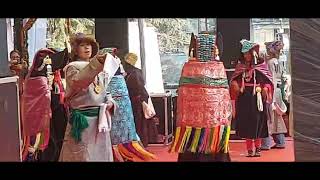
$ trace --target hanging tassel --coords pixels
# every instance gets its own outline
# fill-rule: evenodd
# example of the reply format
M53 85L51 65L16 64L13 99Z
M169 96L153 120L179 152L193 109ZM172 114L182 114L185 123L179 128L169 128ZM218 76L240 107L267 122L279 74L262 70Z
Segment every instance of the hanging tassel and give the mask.
M138 157L128 149L125 145L126 144L119 144L118 147L120 154L123 155L124 158L130 160L128 161L138 162L142 162L143 160Z
M137 141L132 141L134 142L131 142L133 147L139 152L147 159L157 159L157 157L153 154L147 151L143 148L141 146Z
M257 60L257 56L258 56L256 51L255 50L253 51L254 63L255 65L258 64Z
M222 125L221 125L219 129L220 129L219 132L219 136L217 144L217 150L215 151L220 152L221 146L223 142L221 141L223 141L224 127L226 126Z
M208 142L210 131L210 129L208 128L203 128L205 129L204 138L203 137L204 141L203 139L201 146L200 144L199 151L200 153L204 153L206 147Z
M24 145L25 143L22 156L23 161L25 161L27 158L28 153L29 153L28 149L30 145L30 136L25 136L26 138L25 137L25 141Z
M227 127L225 126L220 128L222 128L221 134L222 134L218 150L218 152L221 152L225 149L223 149L225 144L227 132Z
M189 136L184 152L185 150L190 151L192 144L195 134L196 128L192 128L190 135L190 138Z
M210 132L208 145L207 145L205 153L207 154L212 153L212 148L211 148L213 144L214 138L214 128L210 128Z
M71 134L73 138L74 138L76 142L80 142L81 140L81 135L84 129L85 129L90 126L89 125L87 120L85 116L81 114L82 113L78 110L74 110L71 115L71 123L72 125L71 130Z
M219 142L219 134L220 128L218 125L216 128L215 126L214 137L214 141L212 149L212 152L217 152L217 146Z
M191 144L188 142L191 142L191 137L190 139L192 131L192 127L187 127L186 133L187 131L187 136L183 147L182 152L186 152L184 151L188 148L188 144Z
M200 147L202 144L204 140L205 130L204 128L201 128L201 131L199 141L198 143L196 152L199 152L200 148Z
M179 138L177 144L175 148L175 152L179 152L180 147L183 139L185 135L186 127L181 127Z
M225 143L224 149L224 153L228 153L229 147L229 140L230 136L231 126L229 126L231 125L227 126L227 131Z
M190 150L192 153L196 153L198 143L199 143L201 131L201 128L196 128L194 137L192 143Z
M40 135L40 139L38 147L38 149L43 150L47 147L44 147L45 143L45 136L44 132L41 132Z
M136 162L141 162L145 160L149 160L148 157L143 156L139 151L135 149L131 143L126 143L122 145L131 153L131 155Z
M171 148L169 152L171 153L175 152L176 147L179 140L180 133L181 129L181 127L177 127L176 130L174 138L173 146L172 144Z
M124 160L119 152L118 147L117 146L113 146L112 148L114 161L117 162L124 162Z
M192 128L187 126L183 137L179 148L178 152L181 153L184 151L185 145L188 143L186 143L188 139L190 136Z
M261 90L262 92L261 87L257 87L256 89L257 93L257 105L258 111L262 112L263 110L263 104L261 92Z
M208 148L209 146L210 148L210 140L211 136L210 138L211 128L206 128L206 131L205 142L203 146L201 151L204 153L206 153Z
M124 147L122 146L124 145L121 144L117 145L119 152L123 158L130 161L134 161L133 157L132 157L130 152Z
M240 91L242 94L244 92L245 84L244 77L245 79L245 71L242 75L242 81Z
M254 96L256 93L256 71L254 70L253 69L254 79L253 78L254 82L253 93Z
M56 81L54 84L54 92L55 94L59 94L60 92L59 86Z

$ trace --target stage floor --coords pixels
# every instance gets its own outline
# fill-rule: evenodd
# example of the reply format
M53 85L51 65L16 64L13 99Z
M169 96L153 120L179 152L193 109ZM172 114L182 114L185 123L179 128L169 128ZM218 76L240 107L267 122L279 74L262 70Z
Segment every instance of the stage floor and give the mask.
M286 141L286 148L284 149L274 149L267 151L262 151L262 156L260 157L254 157L250 158L246 157L247 154L246 149L246 145L244 141L242 140L235 140L230 142L230 154L232 162L294 162L294 146L293 139L291 138L287 138ZM178 155L175 153L168 153L169 146L152 146L147 148L149 150L154 153L158 156L158 159L153 161L156 162L176 162L177 160Z

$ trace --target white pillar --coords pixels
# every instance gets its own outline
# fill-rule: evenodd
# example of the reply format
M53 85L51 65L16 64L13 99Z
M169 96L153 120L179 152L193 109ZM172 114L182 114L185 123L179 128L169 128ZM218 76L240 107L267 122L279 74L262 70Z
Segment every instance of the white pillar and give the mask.
M10 75L10 73L8 63L8 51L7 34L7 22L6 18L0 18L0 77L5 77Z

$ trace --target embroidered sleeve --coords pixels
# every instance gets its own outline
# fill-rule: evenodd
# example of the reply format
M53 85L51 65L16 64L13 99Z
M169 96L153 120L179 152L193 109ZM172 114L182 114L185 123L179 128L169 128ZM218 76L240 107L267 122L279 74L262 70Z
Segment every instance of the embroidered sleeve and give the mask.
M69 66L66 71L66 79L68 86L68 88L76 91L82 89L87 88L94 80L97 75L101 72L103 68L103 64L102 64L96 59L92 59L89 64L81 70L78 69L74 66Z

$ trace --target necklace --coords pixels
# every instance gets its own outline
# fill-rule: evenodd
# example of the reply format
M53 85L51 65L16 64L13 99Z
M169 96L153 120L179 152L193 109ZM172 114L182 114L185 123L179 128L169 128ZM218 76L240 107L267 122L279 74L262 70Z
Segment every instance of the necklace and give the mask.
M96 94L100 94L100 93L102 89L101 85L100 87L99 75L97 75L97 82L94 81L93 83L94 85L94 90Z

